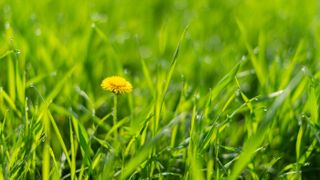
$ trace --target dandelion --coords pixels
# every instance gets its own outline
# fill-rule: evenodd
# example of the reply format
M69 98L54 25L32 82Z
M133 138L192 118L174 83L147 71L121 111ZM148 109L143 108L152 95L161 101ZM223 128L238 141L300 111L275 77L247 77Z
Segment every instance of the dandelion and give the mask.
M102 89L114 93L114 98L113 117L113 124L115 127L115 138L117 138L117 124L116 126L117 120L117 96L120 94L128 93L132 91L132 84L122 77L118 76L112 76L104 79L101 84Z
M128 93L132 91L132 85L125 79L119 76L112 76L107 78L106 78L102 81L101 86L104 90L113 92L115 94L121 94Z

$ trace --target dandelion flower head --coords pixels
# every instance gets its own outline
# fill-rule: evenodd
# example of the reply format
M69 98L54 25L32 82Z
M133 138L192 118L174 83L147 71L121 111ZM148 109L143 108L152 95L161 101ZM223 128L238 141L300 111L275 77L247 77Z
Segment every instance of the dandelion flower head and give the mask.
M132 87L131 83L127 81L127 80L122 77L118 76L112 76L104 79L101 84L102 89L107 90L105 91L110 91L116 94L121 94L128 93L132 91Z

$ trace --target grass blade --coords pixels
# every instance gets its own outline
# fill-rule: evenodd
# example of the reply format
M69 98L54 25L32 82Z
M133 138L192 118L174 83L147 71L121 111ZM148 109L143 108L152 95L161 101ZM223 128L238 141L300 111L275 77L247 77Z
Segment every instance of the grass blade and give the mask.
M230 180L234 180L237 179L240 174L250 161L258 148L262 143L266 134L268 125L271 123L278 110L282 105L286 99L287 97L291 92L299 83L304 76L302 71L301 70L289 84L282 94L278 97L272 105L270 109L264 117L264 119L262 119L258 129L255 135L250 137L245 143L242 151L239 158L236 162L234 166L231 174L229 178Z

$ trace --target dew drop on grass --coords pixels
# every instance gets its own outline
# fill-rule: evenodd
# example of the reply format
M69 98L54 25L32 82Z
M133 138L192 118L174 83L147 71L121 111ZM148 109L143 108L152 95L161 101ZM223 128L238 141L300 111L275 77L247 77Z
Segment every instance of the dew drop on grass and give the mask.
M95 130L91 128L87 128L89 129L87 131L90 136L93 136L95 132Z
M45 142L47 138L47 134L45 133L44 133L40 140L42 141L40 142Z
M35 31L35 35L38 36L40 36L42 33L41 29L39 28L38 27Z
M163 130L163 134L168 135L170 135L170 129L168 128L164 128Z
M7 22L5 24L5 29L9 29L10 28L10 24L11 23Z
M201 114L197 114L196 117L197 120L201 120L202 117Z
M259 52L259 47L255 47L257 48L254 48L253 52L256 56Z
M243 62L247 60L247 58L244 54L241 58L242 63Z
M212 58L211 57L207 55L207 56L204 57L204 62L207 64L211 64L212 62Z
M60 160L63 162L66 160L66 157L64 153L62 153Z
M56 76L57 74L57 72L55 71L53 72L52 73L51 71L50 76Z
M195 93L194 97L197 101L198 100L200 99L200 95L198 91L197 93Z
M75 87L76 92L81 96L87 100L89 100L89 97L85 91L81 90L81 89L77 84Z
M310 162L306 162L305 164L304 162L304 166L310 166L311 163Z
M95 111L96 113L95 109L92 109L92 117L95 117Z
M298 126L301 126L302 124L302 119L306 117L303 115L302 114L302 118L299 118L298 121Z
M238 88L235 93L236 96L240 96L240 92L241 92L239 88Z
M16 56L19 56L21 53L22 52L18 49L15 49L14 52Z
M28 102L28 97L25 98L26 103L25 110L27 113L29 111Z
M97 13L99 12L95 12L93 13L92 13L90 18L91 18L92 21L97 22L107 22L108 18L105 14Z

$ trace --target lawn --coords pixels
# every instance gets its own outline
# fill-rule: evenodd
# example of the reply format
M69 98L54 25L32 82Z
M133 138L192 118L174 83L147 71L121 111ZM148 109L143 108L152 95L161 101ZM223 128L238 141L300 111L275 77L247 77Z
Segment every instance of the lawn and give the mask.
M129 0L28 0L0 0L0 179L193 179L197 180L208 179L317 179L320 175L320 131L319 108L320 82L320 4L317 0L296 0L292 1L278 0L148 0L133 1ZM103 80L113 76L120 76L107 82Z

